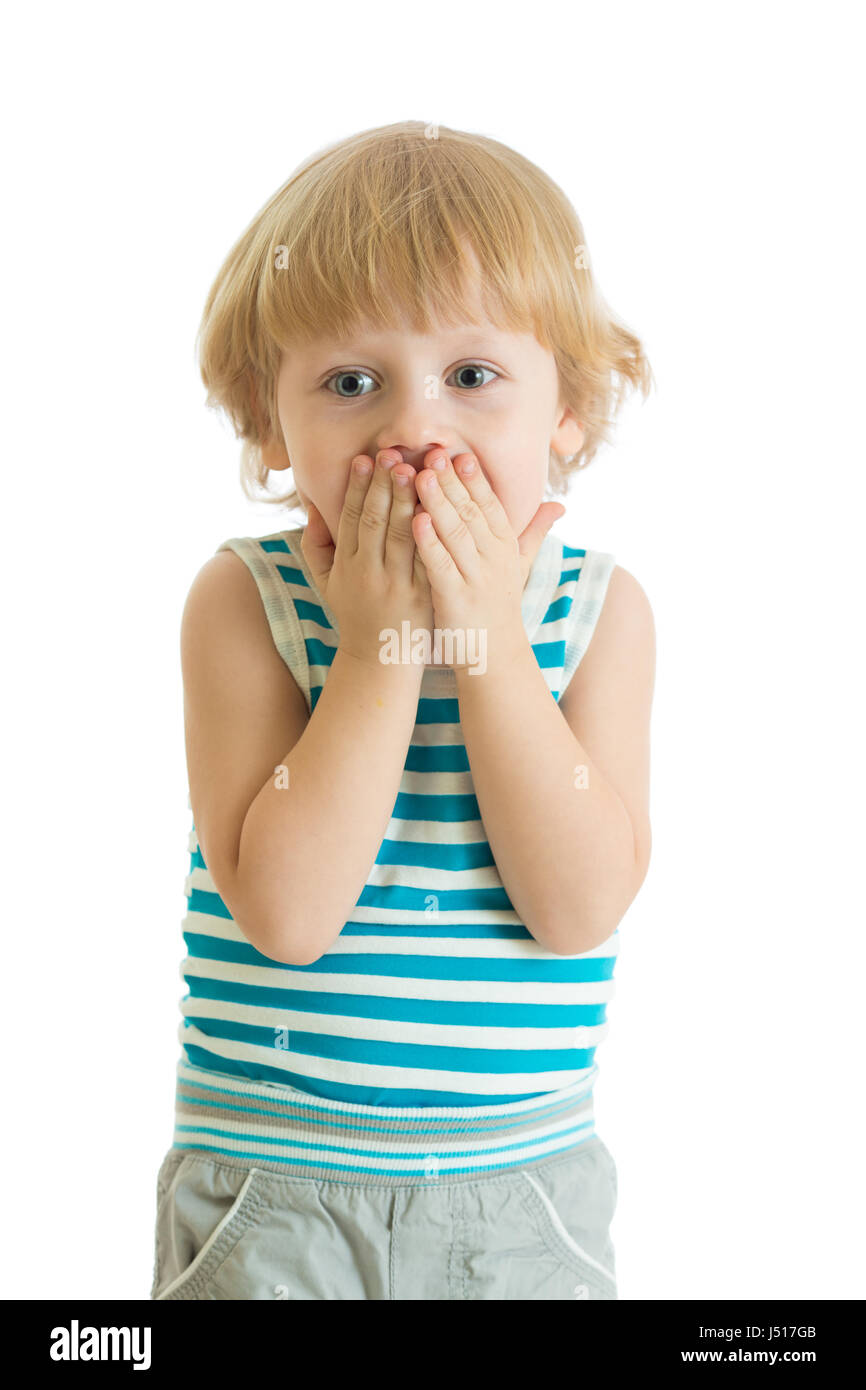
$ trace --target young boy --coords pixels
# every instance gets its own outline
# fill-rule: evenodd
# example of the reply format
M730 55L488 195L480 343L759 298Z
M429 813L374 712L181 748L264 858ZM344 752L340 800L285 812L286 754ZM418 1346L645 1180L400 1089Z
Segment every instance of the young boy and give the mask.
M649 390L650 371L639 342L608 310L594 283L578 218L560 190L531 162L486 137L409 122L365 132L311 158L264 207L230 253L207 299L200 356L210 402L227 410L244 442L245 490L290 466L297 490L275 502L305 507L306 526L224 541L197 574L184 609L181 637L192 832L175 1136L158 1175L154 1299L616 1299L612 1222L617 1166L593 1125L592 1095L622 921L649 864L649 727L654 671L653 620L643 589L608 553L570 547L549 530L564 508L541 497L595 455L627 384Z

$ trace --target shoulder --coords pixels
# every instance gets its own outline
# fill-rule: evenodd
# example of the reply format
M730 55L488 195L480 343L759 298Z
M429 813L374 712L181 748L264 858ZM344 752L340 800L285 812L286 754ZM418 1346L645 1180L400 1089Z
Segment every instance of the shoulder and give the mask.
M259 609L263 611L255 579L245 563L233 550L219 550L207 559L197 572L186 597L181 620L181 634L195 631L203 622L209 624L218 617L223 619L223 626L235 616L247 616Z
M584 661L605 659L622 663L622 670L627 668L630 679L642 678L651 684L655 665L655 624L650 602L643 588L634 575L620 565L615 565L610 575L602 607Z
M645 643L654 643L655 628L653 615L649 600L643 588L634 575L619 565L615 565L611 572L596 631L602 627L605 631Z
M240 575L248 574L248 567L237 553L231 549L220 549L210 556L202 565L195 575L191 591L198 591L225 584L232 585Z
M656 640L654 616L647 594L635 576L620 565L614 565L607 583L602 604L586 650L570 681L565 694L572 700L577 699L592 684L600 687L626 682L636 698L651 699L655 672Z
M291 672L277 650L258 584L247 563L231 549L221 549L208 558L195 575L184 604L180 627L181 660L185 685L221 682L241 669L261 680L267 679L303 699Z

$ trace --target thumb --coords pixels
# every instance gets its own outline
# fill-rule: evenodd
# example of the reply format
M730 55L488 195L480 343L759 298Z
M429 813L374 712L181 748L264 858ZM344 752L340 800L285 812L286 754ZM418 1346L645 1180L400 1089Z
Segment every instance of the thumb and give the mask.
M318 509L310 502L308 506L308 520L301 539L301 547L311 572L317 584L323 591L327 584L327 580L333 565L335 546L328 527Z
M541 503L534 516L518 540L524 576L527 576L545 536L552 526L566 513L566 509L562 504L551 502Z

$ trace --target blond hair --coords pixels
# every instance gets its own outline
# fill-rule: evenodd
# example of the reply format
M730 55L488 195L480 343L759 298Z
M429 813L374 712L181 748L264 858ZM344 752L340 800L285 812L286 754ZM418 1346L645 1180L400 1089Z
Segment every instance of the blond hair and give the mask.
M467 238L481 266L483 302L490 322L517 332L531 332L555 357L562 397L584 427L584 444L569 460L550 452L549 488L555 493L566 493L571 473L589 464L602 443L609 443L612 423L629 386L649 393L653 375L639 339L609 310L595 282L580 220L562 190L530 160L489 137L410 120L368 130L320 150L299 166L257 214L226 257L208 295L197 340L208 406L225 410L241 440L241 485L247 497L293 508L301 504L295 489L279 497L269 492L260 444L279 435L277 388L283 348L321 336L348 337L365 324L385 330L407 316L417 333L431 332L431 308L448 323L466 323L462 240Z

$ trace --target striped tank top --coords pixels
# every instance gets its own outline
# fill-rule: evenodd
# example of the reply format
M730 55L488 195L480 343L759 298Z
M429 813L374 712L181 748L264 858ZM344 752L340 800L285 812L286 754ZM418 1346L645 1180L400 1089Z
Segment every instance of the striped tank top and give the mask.
M181 1000L174 1146L203 1150L289 1174L397 1181L437 1180L540 1161L592 1137L596 1048L605 1036L619 934L574 957L554 954L535 941L507 897L484 831L461 731L455 672L442 665L424 668L413 731L391 819L356 905L332 946L316 961L303 967L276 962L258 952L239 930L214 887L192 823L182 973L188 991ZM276 646L313 713L338 646L338 623L312 577L300 545L303 527L256 538L232 538L221 543L245 561L257 584ZM558 701L591 640L615 562L611 554L572 548L548 531L537 553L521 601L524 627L553 698Z

